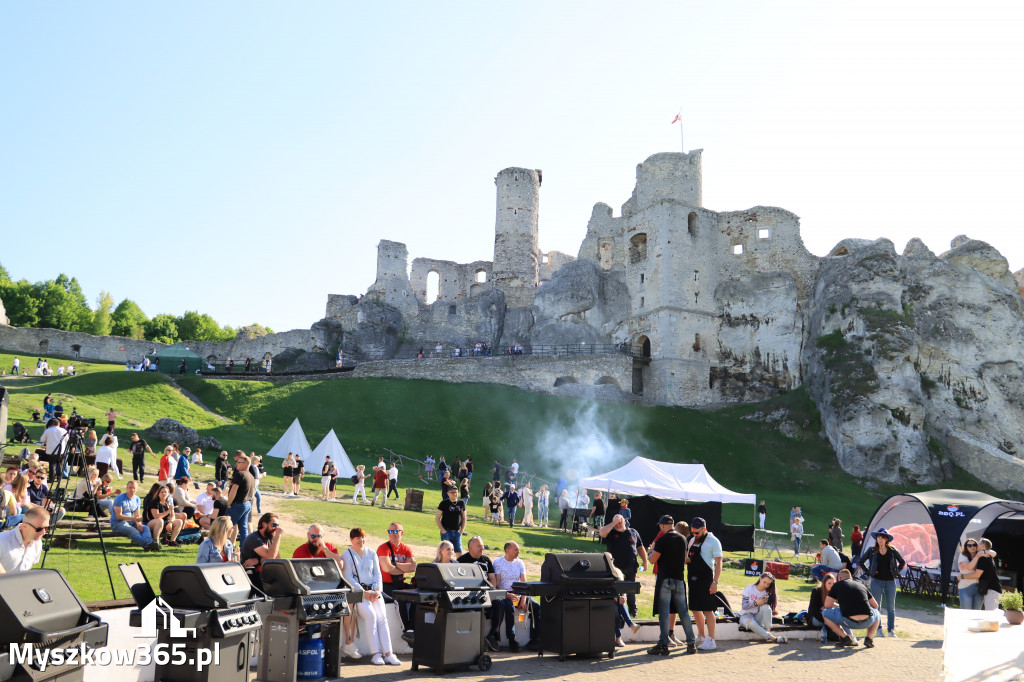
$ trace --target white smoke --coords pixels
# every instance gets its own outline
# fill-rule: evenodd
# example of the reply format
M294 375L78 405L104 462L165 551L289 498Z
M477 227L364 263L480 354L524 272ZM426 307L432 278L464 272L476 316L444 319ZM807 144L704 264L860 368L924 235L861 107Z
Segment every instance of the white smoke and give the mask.
M573 411L553 416L550 423L542 426L537 432L536 459L545 474L554 482L561 478L567 480L570 500L574 505L578 493L582 497L584 491L577 491L576 483L579 479L608 471L621 466L648 450L636 424L631 422L626 411L606 403L586 402L578 405Z

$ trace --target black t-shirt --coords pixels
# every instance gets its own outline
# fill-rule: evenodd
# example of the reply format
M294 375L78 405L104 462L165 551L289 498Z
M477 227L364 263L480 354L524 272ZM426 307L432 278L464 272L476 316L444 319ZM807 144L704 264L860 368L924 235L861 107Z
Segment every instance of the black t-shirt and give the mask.
M635 567L638 551L637 546L643 543L639 534L635 529L629 528L623 531L619 531L613 528L605 538L606 545L613 558L615 565L621 569L628 567ZM659 575L661 570L659 566Z
M464 503L460 500L453 502L446 499L439 504L438 509L442 512L441 521L442 526L448 531L461 531L462 515L465 509Z
M130 443L129 449L133 457L140 457L144 456L148 445L145 440L140 438L138 441Z
M891 558L888 552L884 555L877 552L876 569L872 578L885 581L895 581L897 577L893 576Z
M146 502L144 518L145 522L149 522L155 518L151 512L154 511L159 514L166 512L171 508L168 504L161 504L158 499L152 499ZM169 519L165 518L165 522Z
M467 551L456 560L458 563L469 564L475 564L479 566L483 572L485 578L494 573L493 562L485 555L481 555L479 559L474 559Z
M473 471L473 465L472 461L468 460L465 463L467 471L467 472L472 473Z
M254 479L248 470L238 470L236 469L231 478L231 485L238 485L232 504L240 504L248 501L252 501L255 491Z
M594 501L594 506L593 508L595 516L605 516L605 505L603 499L598 499Z
M298 475L304 471L304 463L302 459L296 456L295 460L295 464L292 470L292 475Z
M226 499L223 496L213 501L213 506L217 511L217 517L226 516L227 514L228 507Z
M758 513L761 514L766 514L766 506L764 505L759 505L758 508Z
M827 595L837 601L843 616L848 617L863 615L867 616L871 614L870 593L864 585L851 579L841 581L837 581Z
M218 458L215 462L215 476L217 480L224 480L228 478L229 466L227 460L223 458Z
M247 534L246 540L242 544L240 552L240 560L243 564L246 560L256 558L261 566L263 559L255 551L256 548L269 546L271 539L264 538L262 534L258 532Z
M652 549L660 554L658 561L658 578L663 579L685 580L684 570L687 553L687 543L685 538L673 530L659 538Z

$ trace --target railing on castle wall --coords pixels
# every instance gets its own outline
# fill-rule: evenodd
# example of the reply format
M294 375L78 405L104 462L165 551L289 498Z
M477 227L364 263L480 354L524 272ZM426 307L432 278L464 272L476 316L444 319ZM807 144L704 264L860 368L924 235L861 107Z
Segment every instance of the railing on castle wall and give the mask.
M630 344L601 344L579 343L573 344L526 345L511 346L498 349L482 348L482 349L447 346L429 348L425 347L421 350L403 351L396 354L392 359L400 360L415 359L463 359L526 356L553 357L560 358L599 355L609 355L618 354L633 355Z

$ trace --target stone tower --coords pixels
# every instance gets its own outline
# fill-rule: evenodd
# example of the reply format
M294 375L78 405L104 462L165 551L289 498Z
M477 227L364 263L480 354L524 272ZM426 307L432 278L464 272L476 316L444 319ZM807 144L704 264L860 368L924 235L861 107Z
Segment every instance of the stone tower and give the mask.
M408 274L408 252L405 244L381 239L378 245L377 254L377 279L367 292L371 296L379 297L386 303L393 306L408 315L417 315L418 305Z
M508 168L501 171L494 180L497 187L494 255L493 264L493 280L499 287L535 287L538 282L539 253L538 234L539 191L541 183L541 171L521 168Z

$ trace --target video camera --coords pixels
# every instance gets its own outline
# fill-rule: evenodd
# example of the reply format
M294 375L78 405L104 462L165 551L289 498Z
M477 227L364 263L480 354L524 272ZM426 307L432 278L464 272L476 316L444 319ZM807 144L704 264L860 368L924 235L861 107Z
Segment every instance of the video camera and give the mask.
M96 420L95 418L85 418L80 415L76 414L70 417L68 423L69 428L78 430L93 429L95 428Z

